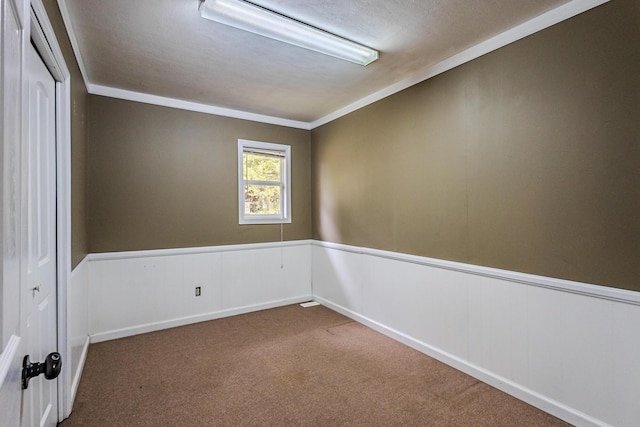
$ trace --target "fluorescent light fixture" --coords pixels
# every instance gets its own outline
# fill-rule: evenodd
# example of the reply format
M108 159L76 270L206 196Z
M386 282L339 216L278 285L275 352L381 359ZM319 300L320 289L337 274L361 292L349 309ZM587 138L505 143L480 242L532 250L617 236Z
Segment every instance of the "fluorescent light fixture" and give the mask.
M365 66L378 59L378 52L372 49L315 28L277 13L245 1L237 0L204 0L199 7L201 17L263 36L318 52Z

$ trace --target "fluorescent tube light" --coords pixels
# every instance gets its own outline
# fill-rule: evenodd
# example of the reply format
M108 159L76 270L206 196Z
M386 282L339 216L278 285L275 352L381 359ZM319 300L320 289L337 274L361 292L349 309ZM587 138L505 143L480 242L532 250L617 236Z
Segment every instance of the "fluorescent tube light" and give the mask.
M201 4L199 9L202 17L208 19L243 30L318 52L365 66L379 58L377 51L315 28L295 20L250 3L239 0L204 0Z

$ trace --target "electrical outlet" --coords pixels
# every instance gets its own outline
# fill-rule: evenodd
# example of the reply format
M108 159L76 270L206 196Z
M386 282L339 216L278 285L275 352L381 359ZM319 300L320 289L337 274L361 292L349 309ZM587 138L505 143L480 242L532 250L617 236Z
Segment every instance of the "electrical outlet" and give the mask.
M201 296L201 287L199 286L198 285L195 289L195 295L196 297Z

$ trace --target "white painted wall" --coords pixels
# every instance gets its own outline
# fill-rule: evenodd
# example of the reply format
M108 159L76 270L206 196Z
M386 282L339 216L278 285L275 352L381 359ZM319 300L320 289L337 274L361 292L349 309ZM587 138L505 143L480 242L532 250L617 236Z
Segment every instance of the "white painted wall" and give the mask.
M322 242L300 241L292 242L89 255L73 272L71 285L70 326L74 396L84 362L88 335L96 342L313 299L576 425L638 426L640 412L636 399L640 394L640 293L425 258ZM194 286L202 286L202 296L194 297Z
M88 325L92 343L207 320L309 300L311 296L310 278L311 262L309 241L289 242L168 250L126 252L89 255L88 274ZM201 286L201 296L195 297L195 286Z
M71 385L70 396L71 407L75 398L87 353L89 344L88 302L89 302L88 292L89 288L88 261L86 257L72 272L68 294L69 295L68 310L68 360L67 365L69 381Z
M640 293L394 253L314 241L312 251L312 282L314 298L328 306L563 419L577 425L637 426L640 422L640 407L637 403L640 387Z

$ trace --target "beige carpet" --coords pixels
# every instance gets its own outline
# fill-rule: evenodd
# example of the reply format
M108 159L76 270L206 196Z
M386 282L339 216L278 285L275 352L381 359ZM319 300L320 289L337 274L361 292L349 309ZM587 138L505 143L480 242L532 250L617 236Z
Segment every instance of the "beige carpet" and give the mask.
M294 305L91 345L71 417L62 423L62 427L85 426L564 426L568 424L322 306L307 308Z

